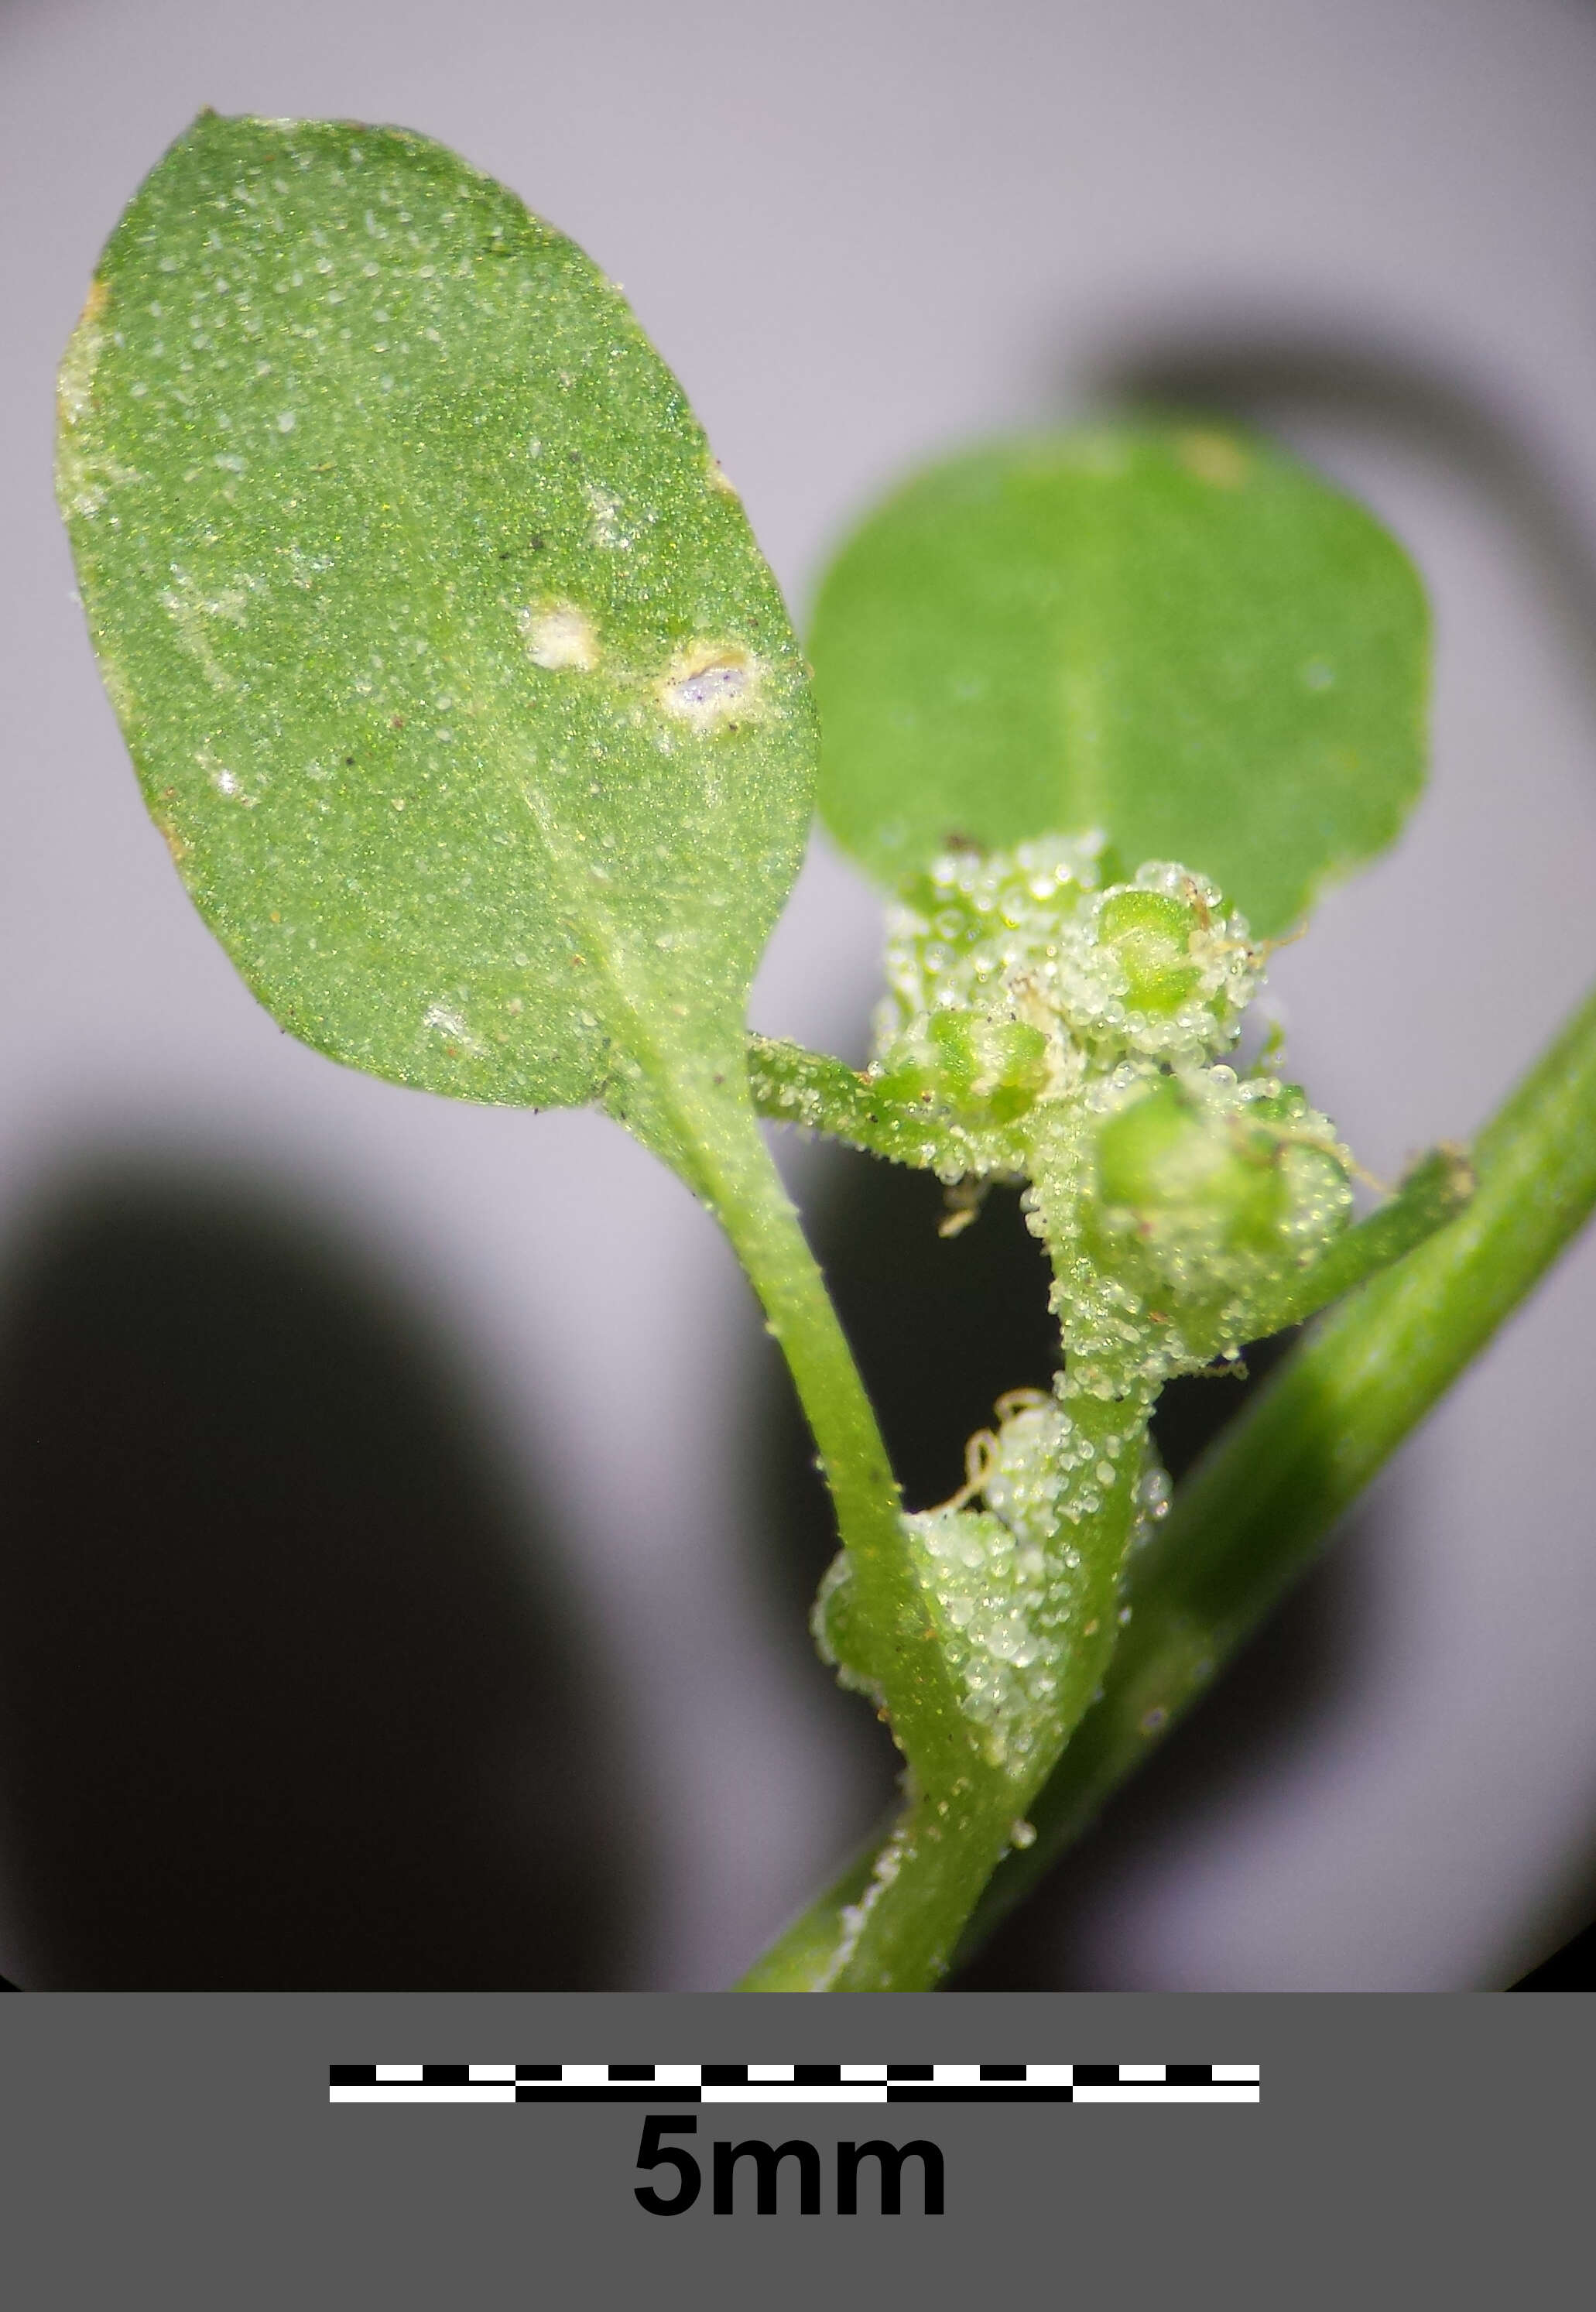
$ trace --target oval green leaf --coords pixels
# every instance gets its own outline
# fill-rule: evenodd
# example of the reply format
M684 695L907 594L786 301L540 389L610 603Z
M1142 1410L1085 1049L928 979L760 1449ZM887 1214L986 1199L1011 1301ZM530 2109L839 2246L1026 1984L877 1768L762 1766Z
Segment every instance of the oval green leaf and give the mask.
M1212 877L1264 935L1285 932L1320 890L1392 841L1423 784L1429 630L1422 587L1401 549L1364 509L1268 444L1213 425L1144 423L1004 442L934 468L893 495L844 546L821 587L811 644L822 721L820 812L835 837L880 880L897 886L951 844L1003 847L1046 834L1104 833L1125 863L1174 859Z
M146 179L112 237L62 372L58 485L101 664L151 807L193 897L252 989L286 1029L341 1062L432 1090L493 1102L570 1104L604 1096L628 1070L658 1076L667 1048L738 1066L746 988L799 863L811 813L814 740L806 676L774 580L680 391L612 283L511 193L438 145L395 129L203 116Z

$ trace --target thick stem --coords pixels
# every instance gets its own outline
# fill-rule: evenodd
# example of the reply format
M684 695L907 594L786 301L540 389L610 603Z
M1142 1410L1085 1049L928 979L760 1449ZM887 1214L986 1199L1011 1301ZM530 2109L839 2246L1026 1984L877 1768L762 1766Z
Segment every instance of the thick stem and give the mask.
M740 1992L814 1992L831 1989L846 1938L846 1920L851 1908L860 1903L871 1886L877 1857L890 1842L894 1826L889 1821L855 1853L838 1878L784 1931L732 1988Z
M1009 1849L1022 1795L1005 1788L1006 1779L987 1772L955 1795L937 1801L922 1797L909 1805L872 1865L857 1899L837 1911L833 1947L806 1988L839 1992L913 1992L934 1989L944 1973L981 1891Z
M853 1992L907 1992L934 1989L951 1963L969 1916L1005 1853L1030 1835L1029 1810L1074 1726L1091 1704L1114 1647L1122 1569L1134 1519L1140 1458L1139 1441L1122 1449L1118 1472L1096 1513L1068 1529L1068 1543L1082 1561L1076 1635L1060 1668L1056 1714L1046 1738L1034 1742L1018 1770L973 1759L951 1790L915 1799L873 1859L856 1861L840 1883L760 1960L738 1988ZM1119 1431L1124 1409L1089 1397L1070 1401L1079 1426Z

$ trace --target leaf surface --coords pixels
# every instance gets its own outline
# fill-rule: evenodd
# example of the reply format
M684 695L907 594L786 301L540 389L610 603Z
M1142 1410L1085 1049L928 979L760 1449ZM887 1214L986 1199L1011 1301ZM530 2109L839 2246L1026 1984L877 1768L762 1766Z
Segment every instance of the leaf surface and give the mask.
M1006 848L1037 836L1101 830L1127 866L1172 859L1212 877L1263 935L1288 930L1322 887L1391 841L1422 786L1428 652L1424 593L1403 552L1364 510L1267 443L1210 425L1139 424L1004 442L932 469L891 496L846 542L822 584L811 643L823 726L820 811L837 841L887 885L900 885L951 844Z
M58 484L101 663L151 807L193 898L254 992L287 1029L335 1059L430 1090L504 1103L577 1103L614 1094L618 1075L658 1073L664 1045L738 1067L746 988L800 861L810 816L814 740L807 680L776 584L682 396L613 284L513 195L436 144L392 128L202 117L147 178L112 237L62 372Z

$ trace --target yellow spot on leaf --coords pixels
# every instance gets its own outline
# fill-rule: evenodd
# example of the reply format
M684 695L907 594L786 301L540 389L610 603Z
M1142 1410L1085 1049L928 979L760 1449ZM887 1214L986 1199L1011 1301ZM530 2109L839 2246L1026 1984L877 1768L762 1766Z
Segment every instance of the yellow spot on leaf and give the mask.
M1218 487L1232 489L1247 478L1250 461L1242 448L1228 436L1215 432L1194 430L1182 433L1178 438L1178 453L1187 470L1198 479Z

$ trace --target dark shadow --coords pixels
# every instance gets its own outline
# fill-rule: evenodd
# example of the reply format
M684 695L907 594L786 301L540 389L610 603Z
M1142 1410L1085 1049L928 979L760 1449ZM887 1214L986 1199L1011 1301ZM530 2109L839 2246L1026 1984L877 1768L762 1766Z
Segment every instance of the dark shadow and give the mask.
M0 1822L20 1931L17 1970L28 1989L583 1990L613 1984L622 1923L613 1761L606 1756L604 1698L533 1516L468 1411L439 1344L350 1255L246 1185L175 1170L110 1169L57 1195L11 1255L0 1319Z
M910 1507L929 1507L963 1483L965 1440L992 1422L995 1398L1017 1386L1048 1387L1057 1360L1057 1326L1048 1312L1048 1268L1044 1249L1025 1226L1015 1191L995 1187L974 1223L949 1240L936 1232L947 1209L944 1190L933 1176L889 1164L843 1146L820 1151L821 1177L804 1221L880 1420L885 1441ZM779 1371L774 1385L780 1400L767 1412L759 1471L776 1502L776 1567L793 1604L807 1607L835 1547L835 1529L826 1493L813 1466L813 1443ZM774 1484L763 1473L781 1470Z
M1596 1922L1586 1927L1544 1962L1508 1987L1514 1992L1588 1992L1596 1988Z
M1542 1900L1522 1931L1513 1937L1508 1951L1498 1957L1486 1988L1505 1987L1513 1991L1565 1990L1596 1988L1596 1842L1594 1838L1576 1855Z

